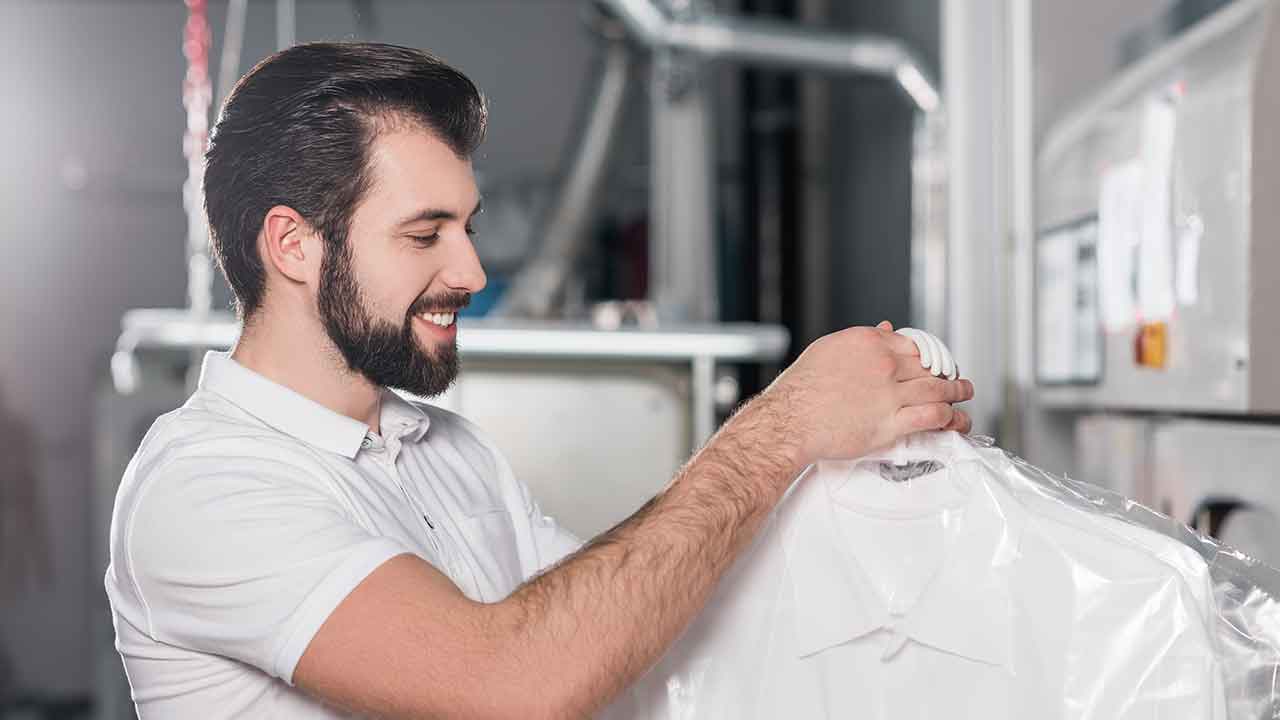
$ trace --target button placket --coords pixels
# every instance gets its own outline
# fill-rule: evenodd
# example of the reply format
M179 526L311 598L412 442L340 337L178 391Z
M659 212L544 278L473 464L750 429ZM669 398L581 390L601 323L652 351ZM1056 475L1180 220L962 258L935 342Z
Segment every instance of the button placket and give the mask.
M375 461L383 467L392 480L400 490L406 501L419 515L427 526L428 530L427 536L438 558L443 562L447 562L437 530L437 525L432 520L428 514L407 490L400 475L396 462L399 453L400 445L397 439L382 441L368 434L362 442L362 446L370 450Z

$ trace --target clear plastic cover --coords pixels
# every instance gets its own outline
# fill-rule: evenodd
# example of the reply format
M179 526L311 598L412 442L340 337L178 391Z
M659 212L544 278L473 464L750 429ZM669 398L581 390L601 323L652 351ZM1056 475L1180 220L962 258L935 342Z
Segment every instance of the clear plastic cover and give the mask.
M1184 525L1106 490L1048 474L981 439L940 432L912 436L890 449L853 461L821 462L805 470L753 544L723 580L706 608L656 666L605 711L605 718L861 718L866 720L964 718L1251 720L1280 717L1280 573L1196 533Z

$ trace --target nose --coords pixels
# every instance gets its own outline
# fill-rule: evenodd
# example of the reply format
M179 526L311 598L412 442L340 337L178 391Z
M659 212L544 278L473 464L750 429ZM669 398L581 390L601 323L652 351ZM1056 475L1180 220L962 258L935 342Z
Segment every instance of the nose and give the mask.
M480 292L487 285L487 278L470 237L462 231L441 274L441 279L450 289L467 292L473 295Z

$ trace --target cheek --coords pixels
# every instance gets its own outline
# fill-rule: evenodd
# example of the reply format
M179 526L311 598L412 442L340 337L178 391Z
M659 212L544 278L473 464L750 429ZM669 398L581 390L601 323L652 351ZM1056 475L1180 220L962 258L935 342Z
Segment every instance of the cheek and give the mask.
M377 257L368 254L357 262L357 275L367 307L381 317L399 324L421 292L421 288L414 284L414 277L403 259L388 253Z

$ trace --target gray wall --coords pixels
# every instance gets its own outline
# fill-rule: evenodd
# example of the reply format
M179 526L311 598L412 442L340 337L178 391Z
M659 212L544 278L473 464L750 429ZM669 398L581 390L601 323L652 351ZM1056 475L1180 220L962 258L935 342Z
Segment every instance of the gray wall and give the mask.
M1174 4L1174 0L1092 0L1085 2L1051 0L1033 3L1034 103L1036 137L1041 140L1052 122L1087 97L1111 76L1122 59L1121 42L1127 34L1154 20Z
M50 579L45 586L23 587L10 575L0 574L0 639L14 663L19 687L60 694L85 693L89 686L89 598L101 592L102 567L88 561L92 394L101 377L126 308L178 306L185 301L184 220L178 191L186 170L180 143L185 120L179 97L184 68L179 43L186 10L178 0L5 0L0 3L0 84L6 96L0 121L0 428L6 416L30 429L35 439L30 455L38 477L39 516L48 528ZM513 178L550 178L557 173L595 47L580 25L578 0L372 1L372 39L428 48L467 71L488 95L493 113L489 139L475 161L484 183ZM354 38L360 27L348 1L298 0L298 41ZM252 0L244 69L274 49L274 2ZM221 34L226 1L210 1L215 36ZM13 432L0 437L0 454L21 455ZM12 492L0 496L12 512L16 501ZM6 476L0 482L12 490L18 479Z

